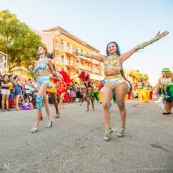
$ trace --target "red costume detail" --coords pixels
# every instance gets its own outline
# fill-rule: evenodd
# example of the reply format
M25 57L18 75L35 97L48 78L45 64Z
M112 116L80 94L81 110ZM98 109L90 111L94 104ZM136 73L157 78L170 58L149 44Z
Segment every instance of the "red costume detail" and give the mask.
M103 82L102 84L101 82L98 87L98 89L99 93L100 91L104 86Z
M58 87L57 91L58 95L60 95L65 92L67 91L67 86L65 82L63 81L57 81L57 87Z
M70 84L68 83L72 82L72 78L71 80L70 77L63 69L62 71L58 71L63 77L63 79L66 84Z
M59 80L53 78L53 83L56 84Z
M69 75L63 70L62 71L58 71L63 77L63 81L57 81L57 89L58 87L57 92L59 96L63 93L65 93L64 98L66 102L69 102L69 100L66 93L67 93L67 85L71 82L73 81L71 80Z
M83 71L79 74L79 76L78 77L83 81L89 82L90 80L90 75L87 73Z

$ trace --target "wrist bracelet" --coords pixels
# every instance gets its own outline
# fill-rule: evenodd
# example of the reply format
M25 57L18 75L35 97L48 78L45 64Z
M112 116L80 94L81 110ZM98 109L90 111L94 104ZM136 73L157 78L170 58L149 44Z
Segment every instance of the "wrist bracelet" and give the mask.
M33 70L30 70L30 73L33 77L35 74Z
M145 43L148 45L153 44L151 43L153 42L149 41Z
M143 49L144 48L142 44L137 45L141 48L139 49Z
M158 38L154 38L150 40L152 40L154 42L158 40L160 39Z
M154 42L155 40L156 42L156 38L154 38L150 40Z

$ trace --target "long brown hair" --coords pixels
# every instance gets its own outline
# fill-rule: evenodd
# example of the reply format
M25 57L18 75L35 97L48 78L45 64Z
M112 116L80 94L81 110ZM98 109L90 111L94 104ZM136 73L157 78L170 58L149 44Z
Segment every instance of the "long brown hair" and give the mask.
M45 51L45 55L47 55L48 52L47 49L46 45L42 45L38 47L42 47Z

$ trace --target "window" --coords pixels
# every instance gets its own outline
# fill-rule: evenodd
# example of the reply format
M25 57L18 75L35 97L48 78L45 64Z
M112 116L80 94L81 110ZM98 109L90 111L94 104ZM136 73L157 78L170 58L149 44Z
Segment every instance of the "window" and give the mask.
M86 54L90 57L91 53L86 52ZM90 60L92 63L93 59L93 58L90 58Z
M93 66L91 64L91 72L93 72Z
M76 60L74 66L78 67L82 67L82 65L80 61L78 60Z
M64 63L64 55L61 55L61 63Z
M70 57L67 56L67 63L70 64L70 59L71 61Z
M61 48L64 49L64 44L65 43L61 42Z
M67 51L70 51L70 45L71 44L67 43Z
M77 47L73 46L72 45L72 50L73 52L77 50Z
M59 47L59 43L56 37L55 39L54 37L53 41L54 47Z

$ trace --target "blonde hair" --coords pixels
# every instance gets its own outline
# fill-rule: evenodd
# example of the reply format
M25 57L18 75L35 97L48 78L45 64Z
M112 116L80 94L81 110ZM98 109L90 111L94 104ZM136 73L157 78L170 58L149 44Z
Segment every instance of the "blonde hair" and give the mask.
M164 72L166 77L169 78L171 78L173 81L173 72L169 71L170 72Z

